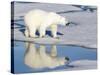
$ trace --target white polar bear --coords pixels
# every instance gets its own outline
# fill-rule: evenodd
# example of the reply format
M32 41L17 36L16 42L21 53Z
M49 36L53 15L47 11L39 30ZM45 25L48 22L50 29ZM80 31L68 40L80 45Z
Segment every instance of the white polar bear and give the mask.
M38 36L43 37L44 37L46 33L46 30L49 26L51 28L51 32L53 37L57 37L57 26L58 24L65 25L69 22L63 17L53 12L47 12L42 10L36 9L31 11L30 11L24 16L24 20L26 25L25 34L26 37L36 37L36 30L38 30L40 35Z

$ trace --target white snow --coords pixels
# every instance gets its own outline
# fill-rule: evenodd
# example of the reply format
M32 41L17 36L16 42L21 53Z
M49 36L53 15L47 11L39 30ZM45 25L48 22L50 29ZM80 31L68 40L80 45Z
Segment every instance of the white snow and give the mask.
M68 5L63 4L65 5L60 4L62 5L56 4L45 4L41 3L43 4L35 3L15 3L14 8L15 8L14 11L14 20L18 20L20 21L15 21L15 23L21 24L20 19L23 19L23 17L29 10L36 9L42 9L48 11L59 12L76 11L77 12L74 12L62 13L60 14L65 17L70 21L75 23L78 25L70 24L70 26L64 27L59 26L57 31L61 33L65 35L59 36L60 38L59 40L52 38L48 37L50 38L45 37L47 38L35 38L34 41L38 43L42 43L46 44L50 43L51 44L55 42L57 42L59 44L71 44L76 45L83 46L91 48L97 48L97 11L95 10L94 12L84 11L82 13L81 9L74 6ZM14 30L14 34L15 38L13 39L20 40L25 40L30 41L28 40L32 41L34 39L30 38L25 38L23 34L18 30L21 28L15 28ZM24 26L24 23L22 20L23 24ZM17 26L16 24L13 25ZM78 12L77 11L79 11L81 12Z
M43 3L19 3L15 2L14 8L15 6L14 11L15 11L14 14L14 18L16 19L20 17L18 16L23 16L29 11L33 9L40 9L48 11L59 12L67 11L74 10L79 10L81 9L76 7L70 6L68 5L66 8L66 4L57 4ZM70 10L70 8L71 8L71 9Z

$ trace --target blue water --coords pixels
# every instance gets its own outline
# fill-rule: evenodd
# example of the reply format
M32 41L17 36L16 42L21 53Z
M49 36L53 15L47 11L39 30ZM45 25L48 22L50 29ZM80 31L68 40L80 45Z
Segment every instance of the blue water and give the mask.
M15 41L14 44L14 65L11 66L14 66L14 73L25 73L40 72L45 72L50 71L63 70L68 68L70 67L72 67L67 64L73 61L86 59L89 60L97 60L97 50L86 48L75 46L59 45L42 45L26 42L21 42ZM44 68L36 68L33 66L31 66L31 67L26 64L25 63L25 59L29 53L30 56L31 54L31 58L29 59L30 61L32 57L33 57L34 57L34 53L33 54L33 56L32 55L31 49L33 52L35 52L33 51L39 51L39 48L41 51L40 46L43 47L41 46L45 47L45 53L51 58L53 57L51 56L50 55L51 50L56 48L55 52L56 50L55 56L57 57L54 57L58 59L61 58L69 58L69 62L64 62L64 63L63 65L59 65L52 68L47 67L43 66L45 67L41 66ZM32 60L33 64L35 61ZM47 58L45 57L44 57L45 59ZM42 59L39 60L42 61ZM37 50L34 50L35 49Z

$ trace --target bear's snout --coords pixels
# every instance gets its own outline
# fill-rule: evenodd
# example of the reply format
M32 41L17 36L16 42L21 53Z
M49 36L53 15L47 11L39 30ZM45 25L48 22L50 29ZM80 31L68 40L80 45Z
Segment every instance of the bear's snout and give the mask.
M67 25L65 26L69 26L70 22L69 22L65 24Z

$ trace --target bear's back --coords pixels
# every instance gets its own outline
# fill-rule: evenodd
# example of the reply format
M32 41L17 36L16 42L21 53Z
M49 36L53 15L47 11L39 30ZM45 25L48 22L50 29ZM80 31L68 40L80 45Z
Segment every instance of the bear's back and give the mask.
M43 22L43 21L48 13L48 12L42 10L36 9L34 10L32 10L27 13L24 17L24 19L27 24L34 23L35 24Z

